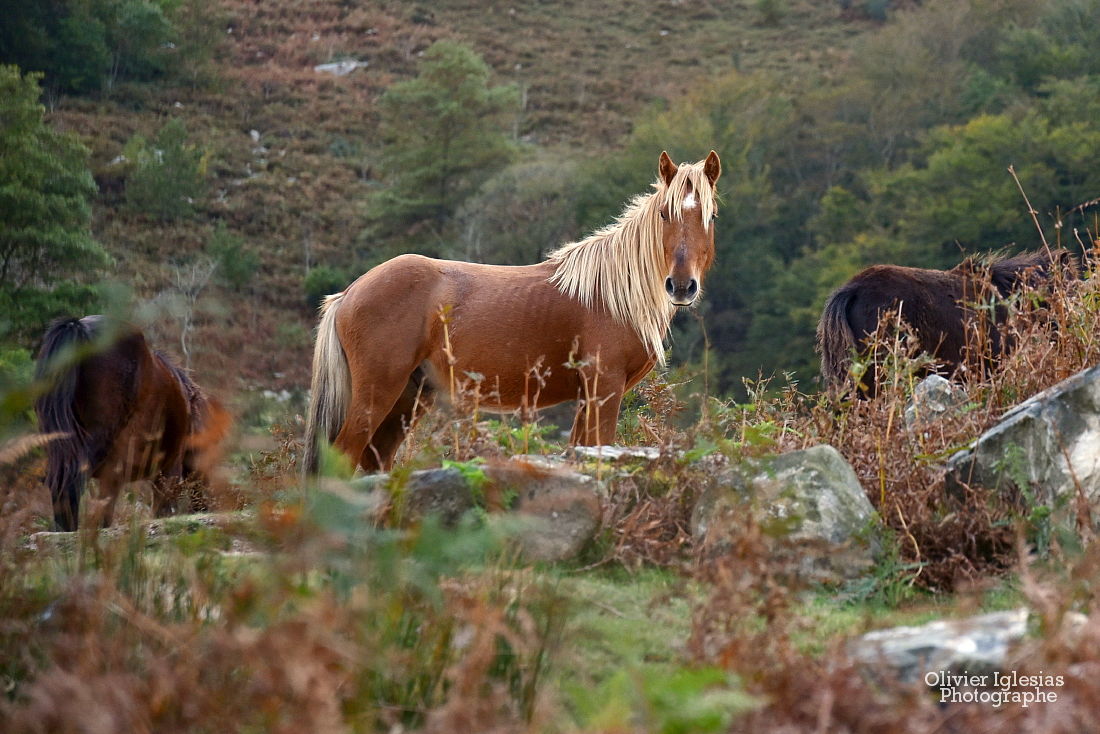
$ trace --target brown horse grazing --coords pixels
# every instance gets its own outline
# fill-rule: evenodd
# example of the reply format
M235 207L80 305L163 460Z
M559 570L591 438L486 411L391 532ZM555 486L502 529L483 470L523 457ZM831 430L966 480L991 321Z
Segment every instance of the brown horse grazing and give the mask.
M103 316L57 319L46 332L37 362L37 376L51 382L50 390L37 399L35 406L41 432L61 435L47 444L47 485L52 496L55 526L68 532L77 528L79 503L88 475L97 479L101 507L94 510L104 527L110 524L121 487L131 481L153 479L153 510L158 517L171 512L182 482L193 479L209 480L220 458L220 445L229 431L231 419L219 401L207 395L165 355L150 350L142 333L134 327L120 328L117 340L104 344L111 328Z
M581 241L562 246L542 263L526 266L498 266L439 260L405 254L371 269L343 292L325 299L314 352L312 390L303 467L308 474L318 470L319 439L326 439L366 471L389 468L409 426L436 392L461 401L460 381L473 374L489 396L480 402L480 408L502 412L535 409L576 399L580 401L571 436L572 443L592 445L613 441L621 397L664 358L663 340L677 306L690 306L700 293L703 278L714 257L715 184L720 174L720 159L712 150L703 162L676 165L662 152L654 194L637 196L615 223Z
M1012 345L998 327L1008 315L1005 306L997 305L993 310L993 323L985 330L972 328L982 316L976 306L989 301L991 296L1001 300L1029 285L1033 287L1050 278L1057 266L1069 270L1075 268L1075 258L1066 250L1043 250L1007 258L995 258L985 261L970 258L951 270L945 271L878 264L863 270L834 292L827 301L817 331L817 346L822 362L822 374L829 389L840 393L852 387L850 369L852 355L866 352L884 314L897 311L919 340L921 349L931 355L941 367L938 371L949 375L969 360L982 363L987 355L998 356ZM857 394L873 397L876 391L874 370L870 368L857 388ZM979 344L974 341L983 338L989 341Z

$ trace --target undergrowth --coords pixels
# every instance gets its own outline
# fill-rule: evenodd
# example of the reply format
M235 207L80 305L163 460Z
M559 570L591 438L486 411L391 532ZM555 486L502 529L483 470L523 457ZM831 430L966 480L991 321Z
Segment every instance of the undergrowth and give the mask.
M1004 355L980 354L955 377L966 393L966 403L932 421L908 426L904 413L917 380L932 368L902 324L884 324L873 364L880 389L873 398L855 400L804 392L792 381L751 381L745 403L692 394L688 376L650 377L621 416L621 436L657 451L656 461L584 459L603 484L601 532L582 560L547 571L521 563L505 540L513 530L491 502L453 529L430 520L399 524L400 513L382 516L356 486L332 475L308 486L297 477L300 446L293 422L274 428L274 450L250 456L222 505L245 510L227 521L171 534L147 524L138 498L112 533L83 532L64 543L35 535L49 515L33 441L17 436L2 446L0 540L0 730L15 732L118 731L642 731L837 731L860 732L989 731L1079 731L1095 729L1100 629L1094 584L1100 553L1088 525L1066 528L1032 496L1001 496L983 487L944 488L944 462L1018 402L1100 360L1100 319L1091 252L1078 279L1067 273L1006 303L1002 327L1015 347ZM899 683L853 660L844 637L872 620L825 622L810 606L887 611L971 595L1016 569L1020 595L1034 611L1034 635L1013 660L1019 673L1057 670L1067 678L1058 708L939 707L925 686ZM856 580L823 589L801 580L798 552L764 508L747 501L728 529L726 544L698 547L691 516L699 497L725 468L821 443L833 444L850 463L889 532L874 569ZM444 463L477 485L486 463L521 454L553 461L565 449L558 421L534 415L488 417L479 411L476 383L470 412L434 408L413 426L395 474ZM628 626L669 617L622 606L661 603L625 594L602 599L577 582L596 565L613 585L664 573L684 623L631 636ZM570 639L576 618L609 635L597 675L561 674L580 642ZM631 662L621 673L609 670L617 656ZM627 620L599 625L592 616Z

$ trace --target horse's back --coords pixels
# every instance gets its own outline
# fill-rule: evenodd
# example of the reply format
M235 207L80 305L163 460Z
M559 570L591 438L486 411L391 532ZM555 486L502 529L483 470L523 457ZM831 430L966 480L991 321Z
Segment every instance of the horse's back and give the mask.
M914 327L942 330L956 319L962 294L957 276L950 272L891 265L874 265L860 272L840 289L850 294L849 322L858 339L865 339L876 332L882 316L889 311L898 310L905 321Z
M144 357L148 351L144 337L140 332L128 331L104 350L95 352L82 361L79 367L76 412L82 423L89 432L95 434L114 434L134 408L135 388Z
M151 477L165 460L176 461L182 454L189 428L189 410L184 392L173 373L173 368L152 351L143 333L135 327L126 327L111 345L87 358L80 367L75 411L89 434L89 464L95 477L106 471L115 472L129 480Z
M600 307L591 308L564 294L550 280L556 267L551 261L525 266L504 266L435 259L417 255L401 255L368 271L346 289L336 317L337 330L354 374L372 374L372 380L405 379L414 368L423 366L435 387L447 386L451 375L478 374L500 394L526 395L533 368L539 365L555 373L543 396L549 404L575 398L580 378L577 368L565 365L600 359L602 369L613 366L631 380L652 365L651 356L631 327L618 322ZM507 408L515 401L501 399Z

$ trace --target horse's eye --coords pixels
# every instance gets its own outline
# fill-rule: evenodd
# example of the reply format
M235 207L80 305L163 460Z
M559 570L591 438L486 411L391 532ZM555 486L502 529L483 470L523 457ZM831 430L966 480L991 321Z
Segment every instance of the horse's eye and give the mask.
M668 214L664 211L660 211L660 216L663 221L668 221Z

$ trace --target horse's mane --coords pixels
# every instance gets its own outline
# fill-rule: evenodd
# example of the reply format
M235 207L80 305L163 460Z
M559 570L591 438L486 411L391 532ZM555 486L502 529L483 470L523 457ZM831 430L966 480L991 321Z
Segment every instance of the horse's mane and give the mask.
M664 290L665 264L661 234L660 208L667 203L671 217L683 218L683 200L693 192L701 207L702 222L709 228L716 206L715 190L704 171L704 161L694 164L682 164L668 186L660 177L654 185L655 193L637 195L614 223L579 241L564 245L549 255L548 260L556 264L556 269L550 280L563 293L594 309L600 303L617 320L633 328L652 355L663 365L665 359L664 338L675 309Z
M206 393L192 379L188 370L175 364L174 360L166 354L158 350L153 354L172 375L180 386L182 393L186 399L191 416L192 424L191 431L195 432L202 429L205 416L205 408L207 401Z

